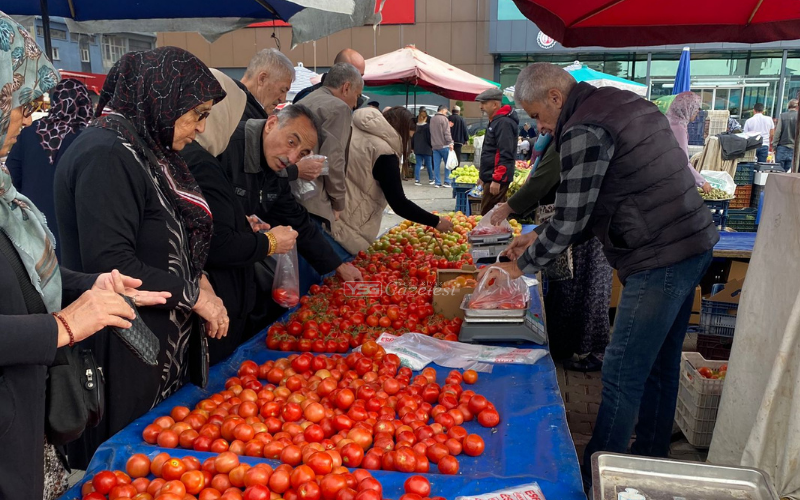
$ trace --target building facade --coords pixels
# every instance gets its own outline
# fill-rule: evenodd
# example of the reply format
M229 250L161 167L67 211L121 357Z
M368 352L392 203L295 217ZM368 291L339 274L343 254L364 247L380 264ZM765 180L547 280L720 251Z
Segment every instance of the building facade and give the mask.
M566 66L577 60L594 69L646 84L651 100L670 93L683 45L613 49L598 47L565 48L543 33L519 12L512 0L392 0L384 5L384 24L375 28L368 26L355 28L291 49L291 29L285 25L242 29L223 36L211 44L196 33L163 33L158 35L158 44L179 46L194 53L210 66L219 68L234 77L240 77L251 57L262 48L277 47L284 51L292 61L321 72L329 68L337 51L350 46L369 58L412 44L434 56L480 77L500 82L503 88L514 84L520 69L533 62L545 61ZM700 94L706 109L729 109L734 117L748 118L755 103L763 102L772 117L785 108L789 97L795 97L800 89L800 40L756 45L723 43L689 45L692 51L692 89ZM480 116L476 103L466 103L465 116ZM417 99L424 103L439 103L435 95Z

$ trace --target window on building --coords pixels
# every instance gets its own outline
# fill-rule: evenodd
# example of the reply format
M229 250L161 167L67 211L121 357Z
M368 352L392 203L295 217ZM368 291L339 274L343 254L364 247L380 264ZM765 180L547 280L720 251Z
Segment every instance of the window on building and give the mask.
M67 31L63 30L51 28L50 30L51 38L55 40L67 40ZM44 38L44 30L42 26L37 26L36 31L38 36Z
M128 39L128 45L129 51L145 51L153 49L153 43L150 41L136 39L130 38L132 39Z
M102 37L103 62L105 67L110 67L120 59L127 51L124 38L117 36L109 36L107 35Z
M60 60L60 56L59 49L56 47L52 47L52 60L54 61L58 61Z
M81 57L81 62L86 62L86 63L90 62L90 52L88 48L82 48L80 49Z

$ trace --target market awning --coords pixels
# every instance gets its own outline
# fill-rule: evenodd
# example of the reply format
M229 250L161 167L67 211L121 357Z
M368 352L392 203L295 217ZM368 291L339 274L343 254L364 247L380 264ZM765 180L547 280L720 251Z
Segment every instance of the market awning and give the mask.
M521 13L534 22L545 33L567 47L593 46L616 47L644 46L712 42L760 43L782 40L800 39L800 10L797 0L753 0L719 1L676 0L663 4L657 4L650 0L593 0L571 1L541 0L514 0Z
M379 56L367 60L364 77L365 85L370 87L400 84L409 88L416 86L424 90L441 95L449 99L474 101L478 94L496 85L431 56L413 46L407 47Z
M612 87L621 89L631 91L643 97L647 94L647 86L643 84L594 70L576 60L573 65L563 68L567 71L574 77L577 82L585 82L597 87ZM515 86L504 89L504 95L513 100Z

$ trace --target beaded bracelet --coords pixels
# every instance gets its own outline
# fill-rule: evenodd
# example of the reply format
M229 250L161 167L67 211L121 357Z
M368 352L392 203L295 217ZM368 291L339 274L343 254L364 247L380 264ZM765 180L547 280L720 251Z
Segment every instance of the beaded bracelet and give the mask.
M74 336L72 331L70 327L64 318L55 312L50 313L59 321L63 324L69 336L69 347L74 346Z
M269 232L265 233L269 241L269 250L267 256L270 256L274 254L277 248L278 242L277 244L277 239L274 234L273 234Z

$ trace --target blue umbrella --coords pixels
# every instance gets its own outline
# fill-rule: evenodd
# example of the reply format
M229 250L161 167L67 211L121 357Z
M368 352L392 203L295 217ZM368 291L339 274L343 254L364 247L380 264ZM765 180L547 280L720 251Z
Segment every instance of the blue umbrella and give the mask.
M672 92L673 96L679 94L679 93L689 91L691 86L690 79L691 74L690 69L690 51L689 47L684 47L680 58Z

